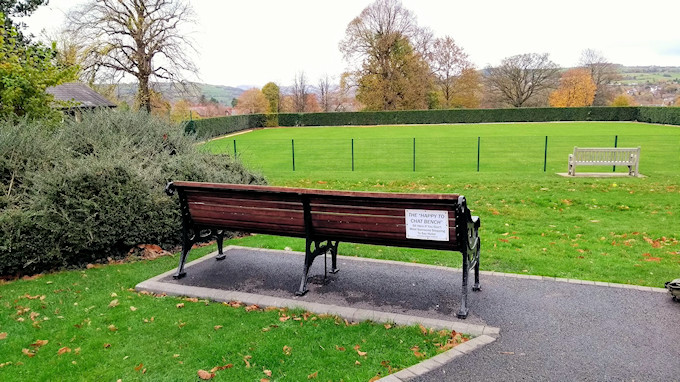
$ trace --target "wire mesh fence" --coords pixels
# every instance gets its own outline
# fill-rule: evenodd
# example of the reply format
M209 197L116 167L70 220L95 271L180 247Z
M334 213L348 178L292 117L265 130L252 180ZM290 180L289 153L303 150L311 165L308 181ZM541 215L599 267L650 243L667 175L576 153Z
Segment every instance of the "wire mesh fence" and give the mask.
M655 136L641 135L590 135L586 136L494 136L425 138L413 137L409 138L285 139L258 140L254 139L229 139L230 144L221 146L219 151L237 155L248 166L266 172L296 171L311 172L321 171L388 172L414 172L437 173L474 172L567 172L567 157L575 147L641 147L640 173L678 172L680 168L680 136L659 135ZM628 168L616 168L603 166L585 169L585 171L602 172L607 171L626 172Z

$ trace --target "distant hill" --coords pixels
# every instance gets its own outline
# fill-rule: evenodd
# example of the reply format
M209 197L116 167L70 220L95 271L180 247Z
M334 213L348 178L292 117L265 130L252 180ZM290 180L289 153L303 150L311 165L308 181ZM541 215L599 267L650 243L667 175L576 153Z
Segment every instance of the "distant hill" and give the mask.
M223 105L231 106L232 99L238 98L245 90L235 87L197 83L192 83L185 89L175 86L169 83L153 83L153 89L161 93L165 99L173 103L182 99L186 99L195 103L199 102L202 94L208 100L213 98ZM133 101L137 90L137 83L119 83L114 93L118 98L129 102Z

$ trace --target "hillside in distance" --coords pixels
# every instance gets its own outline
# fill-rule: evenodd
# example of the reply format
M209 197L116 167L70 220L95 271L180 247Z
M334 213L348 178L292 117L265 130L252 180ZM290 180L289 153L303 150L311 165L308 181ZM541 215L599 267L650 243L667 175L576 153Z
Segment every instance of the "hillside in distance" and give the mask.
M233 99L239 97L245 90L236 87L198 83L192 83L184 88L169 83L159 82L151 84L154 90L161 93L164 99L172 103L185 99L193 103L198 103L203 95L207 101L213 98L223 105L230 106ZM121 83L116 86L114 93L118 99L131 103L134 99L137 89L137 83Z

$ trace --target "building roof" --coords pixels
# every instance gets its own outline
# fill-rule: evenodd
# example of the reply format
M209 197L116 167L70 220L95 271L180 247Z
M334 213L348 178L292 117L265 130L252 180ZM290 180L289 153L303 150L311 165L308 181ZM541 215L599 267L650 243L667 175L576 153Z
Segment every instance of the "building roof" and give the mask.
M107 107L116 107L116 105L83 83L66 83L56 86L47 88L46 92L53 95L56 101L69 102L74 102L77 104L73 107L84 108Z

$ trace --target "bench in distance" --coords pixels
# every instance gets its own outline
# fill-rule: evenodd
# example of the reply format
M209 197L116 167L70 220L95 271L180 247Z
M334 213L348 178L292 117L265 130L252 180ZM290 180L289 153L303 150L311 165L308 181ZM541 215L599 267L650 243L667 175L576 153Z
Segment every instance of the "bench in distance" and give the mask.
M223 234L226 230L306 238L305 257L301 282L296 295L304 295L307 291L308 270L318 255L331 255L331 273L337 272L337 254L339 241L366 244L458 251L462 254L462 295L458 318L464 318L468 315L467 299L469 270L474 269L474 291L480 290L479 275L480 239L478 233L480 222L478 216L472 216L464 196L455 194L420 194L361 192L305 189L264 186L190 182L177 181L168 184L166 188L168 195L178 194L183 224L182 251L175 279L186 275L184 268L188 252L196 241L207 236L216 236L218 246L218 260L224 259L223 246Z
M640 154L640 147L634 148L584 148L574 147L573 154L569 154L568 161L568 174L575 177L575 167L579 165L600 166L604 165L619 166L627 166L629 170L629 175L634 176L638 176L638 169Z

